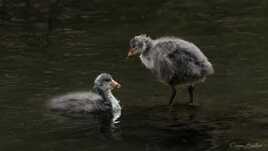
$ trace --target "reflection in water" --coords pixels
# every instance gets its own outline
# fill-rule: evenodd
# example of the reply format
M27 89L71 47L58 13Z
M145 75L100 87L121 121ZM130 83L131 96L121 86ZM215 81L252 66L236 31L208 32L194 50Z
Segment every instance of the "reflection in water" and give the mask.
M109 140L112 139L116 140L120 139L120 125L118 120L116 124L115 122L114 124L112 112L102 112L87 114L78 114L62 113L51 115L56 112L51 112L46 115L58 122L60 123L58 124L62 124L68 127L70 127L66 125L70 125L71 130L72 134L68 136L66 136L70 138L74 137L78 137L83 136L83 135L88 133L92 133L92 131L99 131L95 134L99 134L100 135L96 137L101 137L105 138Z
M64 0L59 13L54 19L56 25L49 36L50 43L46 48L46 31L24 29L23 12L30 9L18 9L27 5L5 0L7 4L3 11L10 15L9 21L1 21L0 47L1 45L0 66L1 71L0 78L0 150L9 151L20 150L44 150L71 151L75 150L88 151L118 151L122 150L133 151L157 150L166 151L180 150L187 151L205 150L216 151L233 151L250 149L260 151L267 151L267 124L268 72L266 32L267 18L264 13L267 8L267 1L223 0L196 1L190 0L171 0L167 1L159 0L134 1L116 0L111 1L97 0L90 2L83 0L76 1L70 0ZM166 88L152 79L152 75L136 59L125 61L129 38L141 33L148 33L152 38L173 35L193 42L199 46L213 63L216 73L203 85L198 86L199 94L197 94L201 106L197 108L190 108L182 104L188 100L185 90L180 90L172 113L168 113L166 108L168 92ZM69 118L65 119L61 116L57 117L49 112L50 116L46 116L45 101L54 96L66 92L88 90L88 79L94 79L100 72L110 72L123 83L124 88L114 92L122 100L121 104L124 108L120 121L120 128L114 130L111 135L120 136L118 140L108 139L102 135L111 130L107 120L100 121L89 118ZM44 4L39 5L37 1L32 1L34 16L30 17L26 24L39 25L46 24L47 15L42 16L42 12L47 12L47 8L37 9ZM104 125L103 133L95 128Z
M129 142L140 143L145 146L143 150L185 150L198 149L202 150L213 146L213 141L216 137L212 135L216 128L212 123L209 124L195 117L199 112L198 108L193 108L186 105L173 106L178 112L169 112L167 106L162 105L160 106L156 106L152 108L136 108L128 111L122 119L122 133L124 141ZM137 122L137 119L142 122L143 123Z

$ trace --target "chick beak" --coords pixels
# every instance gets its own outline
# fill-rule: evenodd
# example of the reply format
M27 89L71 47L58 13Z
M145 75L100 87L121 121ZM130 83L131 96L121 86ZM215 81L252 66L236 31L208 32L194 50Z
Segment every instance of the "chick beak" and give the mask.
M112 79L112 84L113 88L120 88L121 86L117 81L113 80Z
M135 54L134 51L135 49L134 48L130 48L128 52L127 58L128 58L134 55Z

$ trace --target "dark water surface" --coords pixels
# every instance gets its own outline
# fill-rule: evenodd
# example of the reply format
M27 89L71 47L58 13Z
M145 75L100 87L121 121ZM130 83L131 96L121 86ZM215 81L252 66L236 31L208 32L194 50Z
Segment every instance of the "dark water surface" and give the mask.
M162 0L136 1L113 0L106 2L102 0L92 2L89 7L80 1L76 5L82 9L78 16L66 19L49 35L49 45L45 46L45 32L32 32L6 27L1 29L0 81L0 151L7 151L107 151L180 151L211 151L268 151L268 145L268 59L267 43L264 38L267 34L267 15L263 15L267 7L267 1L228 0L190 1L174 0L166 1ZM186 89L180 89L173 112L169 114L167 107L169 92L169 88L156 81L152 74L141 64L138 58L126 60L129 39L135 34L146 33L152 37L167 36L171 35L181 37L197 44L210 59L214 66L216 73L207 79L206 83L198 86L197 91L201 106L193 108L186 105L188 98ZM88 119L71 119L57 116L47 110L45 104L50 98L67 92L90 90L94 78L101 72L110 72L124 87L114 92L121 101L123 107L120 128L116 129L112 136L108 137L99 131L97 124ZM78 13L69 9L64 9L65 13Z

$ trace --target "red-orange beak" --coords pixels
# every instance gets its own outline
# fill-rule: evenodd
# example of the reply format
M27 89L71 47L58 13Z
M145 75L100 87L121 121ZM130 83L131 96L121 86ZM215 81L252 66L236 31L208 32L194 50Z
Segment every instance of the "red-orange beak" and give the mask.
M130 48L128 52L128 56L126 57L130 57L134 55L135 55L135 49L134 48Z
M112 84L113 88L120 88L121 86L117 81L113 80L112 79Z

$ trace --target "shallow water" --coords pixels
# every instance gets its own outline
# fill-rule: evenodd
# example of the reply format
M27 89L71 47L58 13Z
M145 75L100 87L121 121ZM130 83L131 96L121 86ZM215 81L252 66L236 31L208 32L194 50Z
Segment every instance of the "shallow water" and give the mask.
M7 151L23 150L65 151L69 150L90 151L110 150L149 151L171 151L175 150L194 151L200 150L231 151L245 150L262 151L268 150L268 116L267 105L268 92L267 45L264 38L266 36L267 18L263 13L267 7L267 1L203 1L170 1L156 0L126 2L122 0L108 1L95 1L89 9L81 9L85 6L82 0L75 7L81 7L80 17L62 21L55 31L50 34L48 46L44 32L29 32L17 27L6 27L1 29L0 86L0 150ZM129 39L138 33L146 33L154 37L173 35L193 42L201 48L213 64L216 72L213 76L209 77L205 83L198 86L197 93L201 106L197 107L190 107L186 105L188 98L186 89L180 88L177 97L173 112L169 113L167 107L169 92L169 88L156 81L152 74L146 70L137 58L126 60ZM108 72L123 85L122 89L114 91L115 96L120 99L123 107L121 121L110 137L99 131L99 124L90 118L81 118L75 119L59 116L46 110L46 102L51 98L69 92L85 91L91 88L94 79L100 72ZM65 13L78 13L66 8Z

